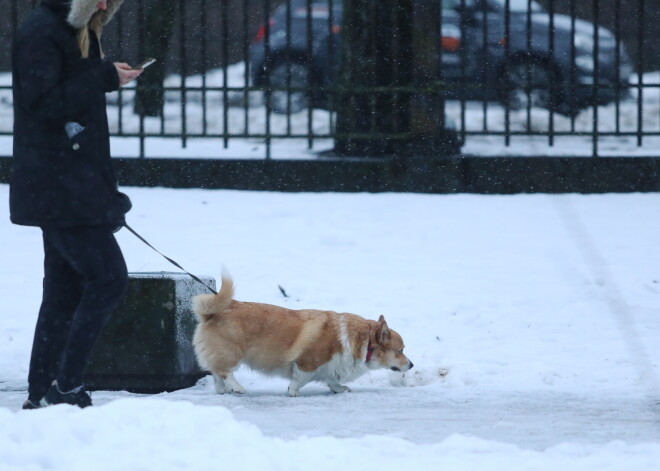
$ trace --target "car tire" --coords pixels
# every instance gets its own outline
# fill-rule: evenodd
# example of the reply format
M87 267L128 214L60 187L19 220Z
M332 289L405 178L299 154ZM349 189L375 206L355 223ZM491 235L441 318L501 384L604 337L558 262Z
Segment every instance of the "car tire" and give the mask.
M309 107L309 103L308 92L299 90L309 88L309 70L307 66L299 62L280 61L276 63L270 68L268 76L271 91L267 94L270 111L280 114L290 114L297 113ZM297 91L287 91L290 89L300 89Z
M539 62L519 61L506 66L500 80L498 93L501 104L512 110L518 110L536 107L557 110L558 98L556 76L547 65Z

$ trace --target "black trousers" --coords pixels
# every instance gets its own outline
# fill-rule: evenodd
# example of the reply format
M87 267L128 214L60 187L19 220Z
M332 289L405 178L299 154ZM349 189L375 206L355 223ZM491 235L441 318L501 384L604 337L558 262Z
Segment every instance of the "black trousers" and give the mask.
M102 328L126 292L128 281L127 269L121 250L114 237L112 227L100 226L65 228L42 228L44 245L44 266L43 297L34 336L28 380L30 401L38 401L44 396L53 380L57 379L61 390L68 391L81 385L91 351Z

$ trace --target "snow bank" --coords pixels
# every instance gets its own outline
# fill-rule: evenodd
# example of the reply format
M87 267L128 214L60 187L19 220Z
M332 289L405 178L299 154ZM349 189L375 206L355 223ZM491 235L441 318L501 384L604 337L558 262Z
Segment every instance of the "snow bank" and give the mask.
M265 437L256 427L235 420L226 408L197 406L187 402L175 402L153 399L123 399L104 406L82 410L61 406L41 410L13 413L0 408L0 468L4 471L23 471L45 469L73 471L96 471L156 469L162 471L187 469L199 471L217 469L333 471L340 469L370 470L401 469L431 470L436 469L466 470L485 469L552 471L559 469L582 470L651 470L660 455L660 444L627 445L621 442L598 445L559 445L540 452L520 449L516 446L459 435L454 435L434 445L417 445L401 439L379 436L368 436L360 439L302 438L290 441Z

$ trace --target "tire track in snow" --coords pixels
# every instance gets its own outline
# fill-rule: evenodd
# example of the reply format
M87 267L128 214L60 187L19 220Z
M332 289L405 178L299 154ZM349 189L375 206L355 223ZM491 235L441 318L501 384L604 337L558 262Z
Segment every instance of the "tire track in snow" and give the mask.
M636 365L641 383L645 386L652 410L656 417L657 424L660 429L660 411L657 407L660 403L660 382L650 357L639 336L633 314L619 287L606 259L600 251L573 202L574 195L557 196L555 194L552 198L569 235L598 284L605 288L605 299L610 312L615 318L622 336L626 349Z

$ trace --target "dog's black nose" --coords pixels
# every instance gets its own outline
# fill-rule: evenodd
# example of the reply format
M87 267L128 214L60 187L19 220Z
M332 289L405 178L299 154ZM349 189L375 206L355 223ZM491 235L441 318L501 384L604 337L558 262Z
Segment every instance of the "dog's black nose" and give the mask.
M410 360L409 362L409 369L411 369L415 366L414 365Z

